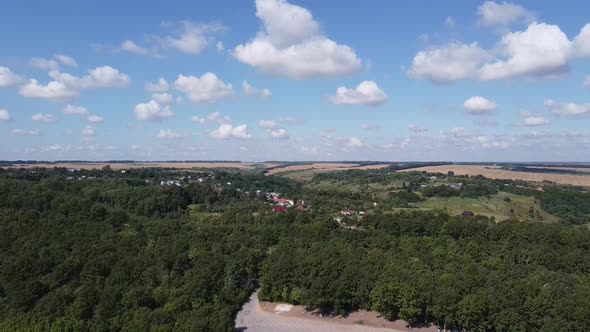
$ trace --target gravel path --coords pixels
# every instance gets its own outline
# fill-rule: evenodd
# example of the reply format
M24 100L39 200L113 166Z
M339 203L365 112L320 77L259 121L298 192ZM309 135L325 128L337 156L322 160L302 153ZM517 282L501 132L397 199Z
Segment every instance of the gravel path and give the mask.
M341 332L339 331L348 332L403 332L398 330L355 325L349 325L304 318L292 317L288 317L266 312L261 309L258 302L257 293L253 293L249 300L238 314L236 318L236 330L247 332Z

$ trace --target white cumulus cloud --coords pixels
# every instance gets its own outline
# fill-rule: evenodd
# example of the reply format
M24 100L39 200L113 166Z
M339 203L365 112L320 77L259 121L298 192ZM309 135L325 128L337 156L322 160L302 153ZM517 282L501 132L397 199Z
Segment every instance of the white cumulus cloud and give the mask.
M14 128L16 129L12 129L11 132L13 135L24 136L37 136L40 134L39 130L30 130L22 129Z
M289 137L288 132L283 128L276 128L278 129L273 129L269 130L269 134L271 138L278 139L288 139Z
M242 82L242 86L244 94L251 96L259 95L262 97L271 97L272 93L269 89L265 88L261 89L255 87L251 85L245 80Z
M576 55L580 57L590 57L590 23L587 23L581 30L574 40L574 46Z
M11 120L11 116L8 110L2 109L0 109L0 122L6 122Z
M471 114L484 114L489 113L493 111L497 108L497 104L483 97L479 96L473 96L466 100L463 105L467 112Z
M52 101L65 101L73 99L79 96L79 91L71 88L67 86L64 82L51 81L46 85L39 84L39 82L35 79L31 79L29 82L21 86L18 93L24 97L33 98L46 99Z
M278 127L278 121L283 122L289 122L282 119L277 120L279 121L271 120L260 120L258 124L259 127L265 129L270 137L274 139L288 139L289 137L288 131L286 129Z
M88 71L90 75L85 77L90 77L88 87L119 88L125 87L130 84L130 80L128 75L120 72L116 69L112 67L108 66L102 66Z
M129 76L110 66L102 66L88 71L88 75L81 77L61 72L57 70L50 71L49 76L54 79L45 85L39 83L36 79L32 79L27 83L20 87L19 92L23 97L46 99L52 101L65 101L73 99L79 96L80 90L92 88L122 88L128 86L130 82Z
M14 73L7 67L0 66L0 88L8 87L16 85L21 83L25 80L22 77Z
M182 21L178 22L163 22L162 26L170 32L164 35L150 35L146 36L142 46L132 40L124 40L117 49L137 55L143 55L161 58L171 51L175 51L195 55L200 53L216 39L213 36L217 33L226 29L224 26L218 23L200 24L188 21ZM216 46L219 51L220 44L218 43Z
M49 74L55 81L64 83L68 88L79 90L93 88L123 88L128 86L131 82L129 76L110 66L102 66L89 70L87 75L81 77L58 71L50 71Z
M170 105L174 103L175 101L175 99L171 94L167 93L154 93L153 95L152 93L151 99L152 99L163 105Z
M570 41L557 25L533 22L523 31L506 33L492 49L482 49L476 42L469 44L458 42L429 48L418 52L415 56L408 72L411 77L422 79L427 79L435 83L450 83L460 80L469 79L487 81L525 77L537 79L543 79L559 77L569 69L569 64L574 57L583 55L583 51L574 52L574 42ZM584 29L575 39L584 41ZM586 45L583 41L577 44ZM578 45L577 49L584 49ZM587 33L590 35L590 26Z
M225 48L222 42L220 41L219 40L216 44L216 49L218 53L223 53L225 50Z
M260 120L258 126L265 129L273 129L277 127L277 125L276 121L272 120Z
M231 84L223 82L213 73L207 72L200 77L179 75L177 79L174 83L176 89L185 93L190 100L196 103L203 104L211 104L223 99L233 96L234 92Z
M487 1L478 7L477 12L479 19L479 23L486 26L494 27L505 28L514 23L522 22L529 23L535 20L535 14L520 5L508 2L499 3L492 1Z
M564 116L577 116L584 115L590 113L590 103L580 104L571 102L569 103L558 103L551 99L546 99L544 104L551 112L557 115Z
M359 138L355 137L351 137L347 139L344 142L345 147L350 148L359 148L365 146L365 145Z
M88 109L84 107L80 106L77 106L69 104L62 109L62 113L69 115L88 115L89 113Z
M331 77L351 74L361 69L361 61L351 47L339 44L319 33L319 25L308 10L302 7L290 4L284 0L256 0L256 16L262 21L263 29L248 43L238 45L234 51L234 57L241 62L257 68L266 73L298 79L304 79L314 77Z
M223 116L218 112L212 112L207 115L207 120L217 122L221 124L224 124L231 123L232 119L228 116Z
M56 54L55 57L58 61L64 65L76 68L78 67L78 65L75 59L69 56L62 54Z
M124 51L135 54L141 55L145 55L149 54L149 50L146 48L140 46L133 41L131 40L126 40L121 43L120 49Z
M541 126L548 125L550 122L546 119L544 117L536 116L528 116L524 118L524 125L527 126Z
M100 116L93 114L89 114L87 118L87 121L91 123L102 123L104 120L104 118Z
M32 121L44 122L48 123L52 123L57 121L57 117L53 114L48 114L50 113L44 114L40 113L32 116Z
M42 153L47 152L63 152L69 150L70 147L68 146L65 147L59 144L53 144L45 147L40 150Z
M59 67L59 63L55 60L42 58L32 58L30 62L31 66L35 67L36 68L48 71L51 70L58 70L60 66Z
M165 130L158 130L160 131L156 134L156 138L161 139L178 139L182 137L183 136L179 133L173 130L169 129Z
M252 137L248 132L247 125L243 124L235 127L231 124L221 124L218 128L210 133L210 136L217 139L228 139L232 138L241 139L248 139Z
M409 71L410 76L421 79L427 79L438 84L449 83L464 79L477 77L478 68L484 63L492 57L476 43L466 44L457 42L420 51L415 56L411 67Z
M185 21L180 23L179 33L176 35L167 36L159 39L161 45L165 48L174 49L181 52L189 54L199 54L207 47L212 38L209 36L212 34L223 30L226 28L219 24L195 24L191 22Z
M164 106L160 105L156 100L151 100L147 103L142 103L136 104L134 108L134 113L137 120L144 121L160 121L166 118L173 116L174 114L168 105Z
M145 89L149 92L155 93L158 92L165 92L169 90L169 85L167 81L163 78L160 78L157 82L153 83L149 82L145 83Z
M509 33L503 37L498 46L501 52L497 60L486 64L480 69L480 76L482 80L493 80L504 79L522 76L528 76L540 78L551 77L565 72L568 68L568 64L571 53L571 43L568 38L561 30L558 26L541 23L532 23L525 31Z
M329 98L330 102L337 105L365 105L374 106L382 104L387 101L387 96L379 87L375 81L362 81L356 88L352 89L341 87L337 88L336 95Z

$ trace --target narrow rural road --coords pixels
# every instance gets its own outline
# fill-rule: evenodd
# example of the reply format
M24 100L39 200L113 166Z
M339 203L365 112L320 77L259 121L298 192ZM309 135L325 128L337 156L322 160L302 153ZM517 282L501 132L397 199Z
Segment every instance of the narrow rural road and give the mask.
M403 332L398 330L355 325L349 325L310 319L284 316L263 311L260 307L258 301L256 291L250 298L249 302L246 303L236 317L236 331L253 332L338 332L342 331L347 332Z

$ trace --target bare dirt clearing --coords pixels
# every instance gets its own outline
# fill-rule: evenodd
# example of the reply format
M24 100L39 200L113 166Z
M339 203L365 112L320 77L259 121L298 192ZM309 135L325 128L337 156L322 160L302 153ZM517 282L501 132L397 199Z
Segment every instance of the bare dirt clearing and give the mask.
M263 302L258 302L257 293L254 293L250 298L249 302L245 304L236 317L236 331L261 332L335 332L341 331L374 332L381 332L390 331L394 332L411 331L425 332L436 331L436 327L407 329L406 330L404 321L389 322L379 317L376 313L364 311L353 313L346 318L340 317L335 317L323 318L305 311L301 306L293 306L275 303Z
M422 171L436 173L447 173L448 171L452 171L457 175L482 175L488 178L495 179L523 180L525 181L538 182L549 181L562 184L567 184L581 186L590 186L590 176L584 175L562 174L557 174L530 172L520 172L505 170L498 167L478 165L442 165L440 166L428 166L402 170L403 172L418 171Z

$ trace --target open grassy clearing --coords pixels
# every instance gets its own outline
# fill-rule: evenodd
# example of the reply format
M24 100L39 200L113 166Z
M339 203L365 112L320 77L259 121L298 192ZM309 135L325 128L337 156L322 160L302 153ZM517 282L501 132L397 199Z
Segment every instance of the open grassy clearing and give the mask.
M423 202L417 204L422 209L443 210L453 215L459 214L465 211L470 211L476 214L485 215L490 217L494 217L498 220L505 220L510 218L511 216L522 220L532 221L553 222L558 220L558 218L542 210L538 202L532 197L511 194L509 193L501 192L490 197L471 198L449 197L450 198L433 197ZM533 212L532 216L530 215L531 207ZM508 197L509 201L504 200Z
M221 220L222 213L212 212L208 212L200 211L200 208L198 204L193 204L188 206L188 211L190 220L196 223L201 223L208 220L217 220L215 219Z

